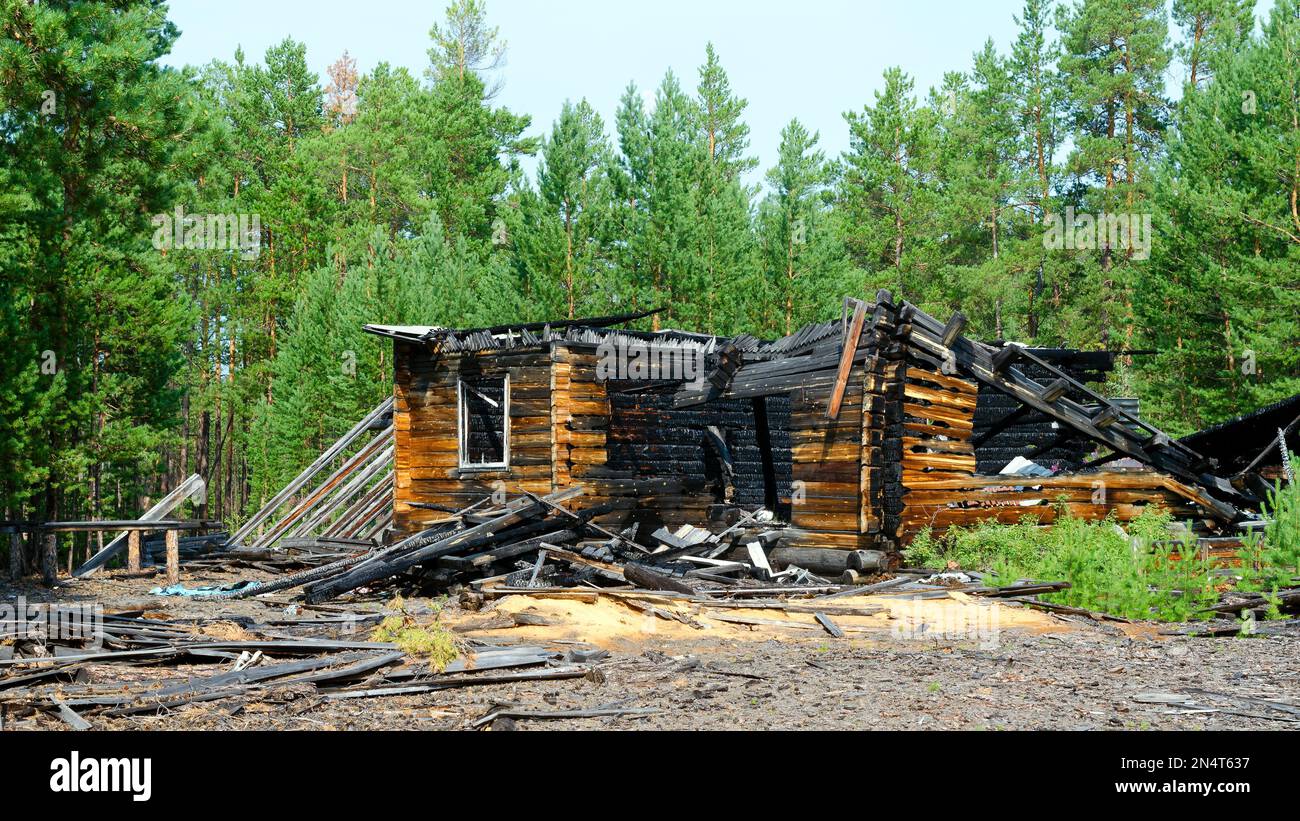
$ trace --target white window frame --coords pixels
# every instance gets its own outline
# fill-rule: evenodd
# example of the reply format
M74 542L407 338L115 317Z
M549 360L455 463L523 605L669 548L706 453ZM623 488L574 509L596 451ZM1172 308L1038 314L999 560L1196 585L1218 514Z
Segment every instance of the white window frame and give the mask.
M468 449L469 418L465 406L465 393L468 383L476 380L457 379L458 460L459 469L463 471L490 471L510 468L510 380L509 373L499 375L504 384L503 395L503 461L491 463L467 463ZM489 374L479 378L495 378L496 375Z

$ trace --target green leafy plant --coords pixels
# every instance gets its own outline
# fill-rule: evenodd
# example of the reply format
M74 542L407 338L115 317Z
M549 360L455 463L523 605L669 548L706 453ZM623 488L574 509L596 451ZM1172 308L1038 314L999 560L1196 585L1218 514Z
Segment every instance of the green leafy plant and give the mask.
M1292 586L1300 572L1300 484L1282 485L1279 481L1271 491L1262 511L1269 521L1262 533L1250 532L1243 540L1244 544L1238 555L1241 560L1241 580L1238 584L1238 590L1257 592L1271 591L1275 593L1278 588Z
M1263 595L1267 605L1265 612L1265 618L1272 620L1281 619L1285 617L1281 611L1281 599L1276 589L1268 593Z
M460 646L454 634L436 620L437 613L441 612L440 606L435 611L435 620L427 624L418 624L413 616L406 612L404 600L400 596L391 601L386 609L398 611L385 617L370 634L370 641L392 643L409 655L426 659L434 671L440 672L460 655Z
M993 573L1003 585L1022 579L1070 582L1070 589L1043 596L1046 601L1101 611L1128 618L1179 621L1202 617L1200 612L1218 598L1210 577L1211 563L1198 549L1194 538L1181 542L1168 541L1169 513L1149 507L1123 529L1111 518L1093 522L1073 517L1060 505L1054 526L1045 528L1032 516L1012 526L988 521L968 527L951 528L940 538L925 530L903 554L908 563L940 570L951 565Z

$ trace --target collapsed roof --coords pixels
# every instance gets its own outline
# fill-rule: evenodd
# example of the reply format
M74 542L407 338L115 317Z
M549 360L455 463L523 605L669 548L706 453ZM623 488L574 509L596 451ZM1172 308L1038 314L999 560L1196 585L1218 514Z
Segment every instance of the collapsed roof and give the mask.
M1215 425L1182 438L1181 443L1218 462L1221 470L1239 474L1282 464L1282 446L1300 449L1300 394Z

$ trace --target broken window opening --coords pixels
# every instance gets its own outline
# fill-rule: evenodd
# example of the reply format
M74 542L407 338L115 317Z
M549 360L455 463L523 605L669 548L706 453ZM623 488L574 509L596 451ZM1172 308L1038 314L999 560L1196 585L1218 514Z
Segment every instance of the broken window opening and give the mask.
M458 380L459 467L468 470L505 468L509 466L509 379L503 375Z

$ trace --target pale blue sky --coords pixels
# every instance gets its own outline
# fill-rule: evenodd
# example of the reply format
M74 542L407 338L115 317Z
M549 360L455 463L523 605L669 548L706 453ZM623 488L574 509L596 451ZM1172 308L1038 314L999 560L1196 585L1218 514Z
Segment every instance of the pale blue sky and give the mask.
M531 134L547 132L565 100L586 98L603 116L612 139L614 111L629 80L643 90L655 88L669 67L693 90L707 41L713 42L737 92L749 101L746 119L751 128L751 154L760 158L760 174L775 161L781 128L794 116L821 134L823 150L832 158L848 147L848 130L841 114L870 102L885 68L897 64L914 77L919 95L940 82L944 71L969 69L971 55L990 37L1002 53L1008 53L1023 0L712 0L487 0L489 14L509 46L499 103L532 117ZM239 44L251 60L259 60L269 46L288 36L306 43L309 63L320 75L346 48L364 73L382 59L423 76L430 24L442 18L445 0L171 0L169 14L183 32L167 63L200 65L214 58L230 59ZM1181 84L1182 67L1174 66L1169 77L1171 89Z

